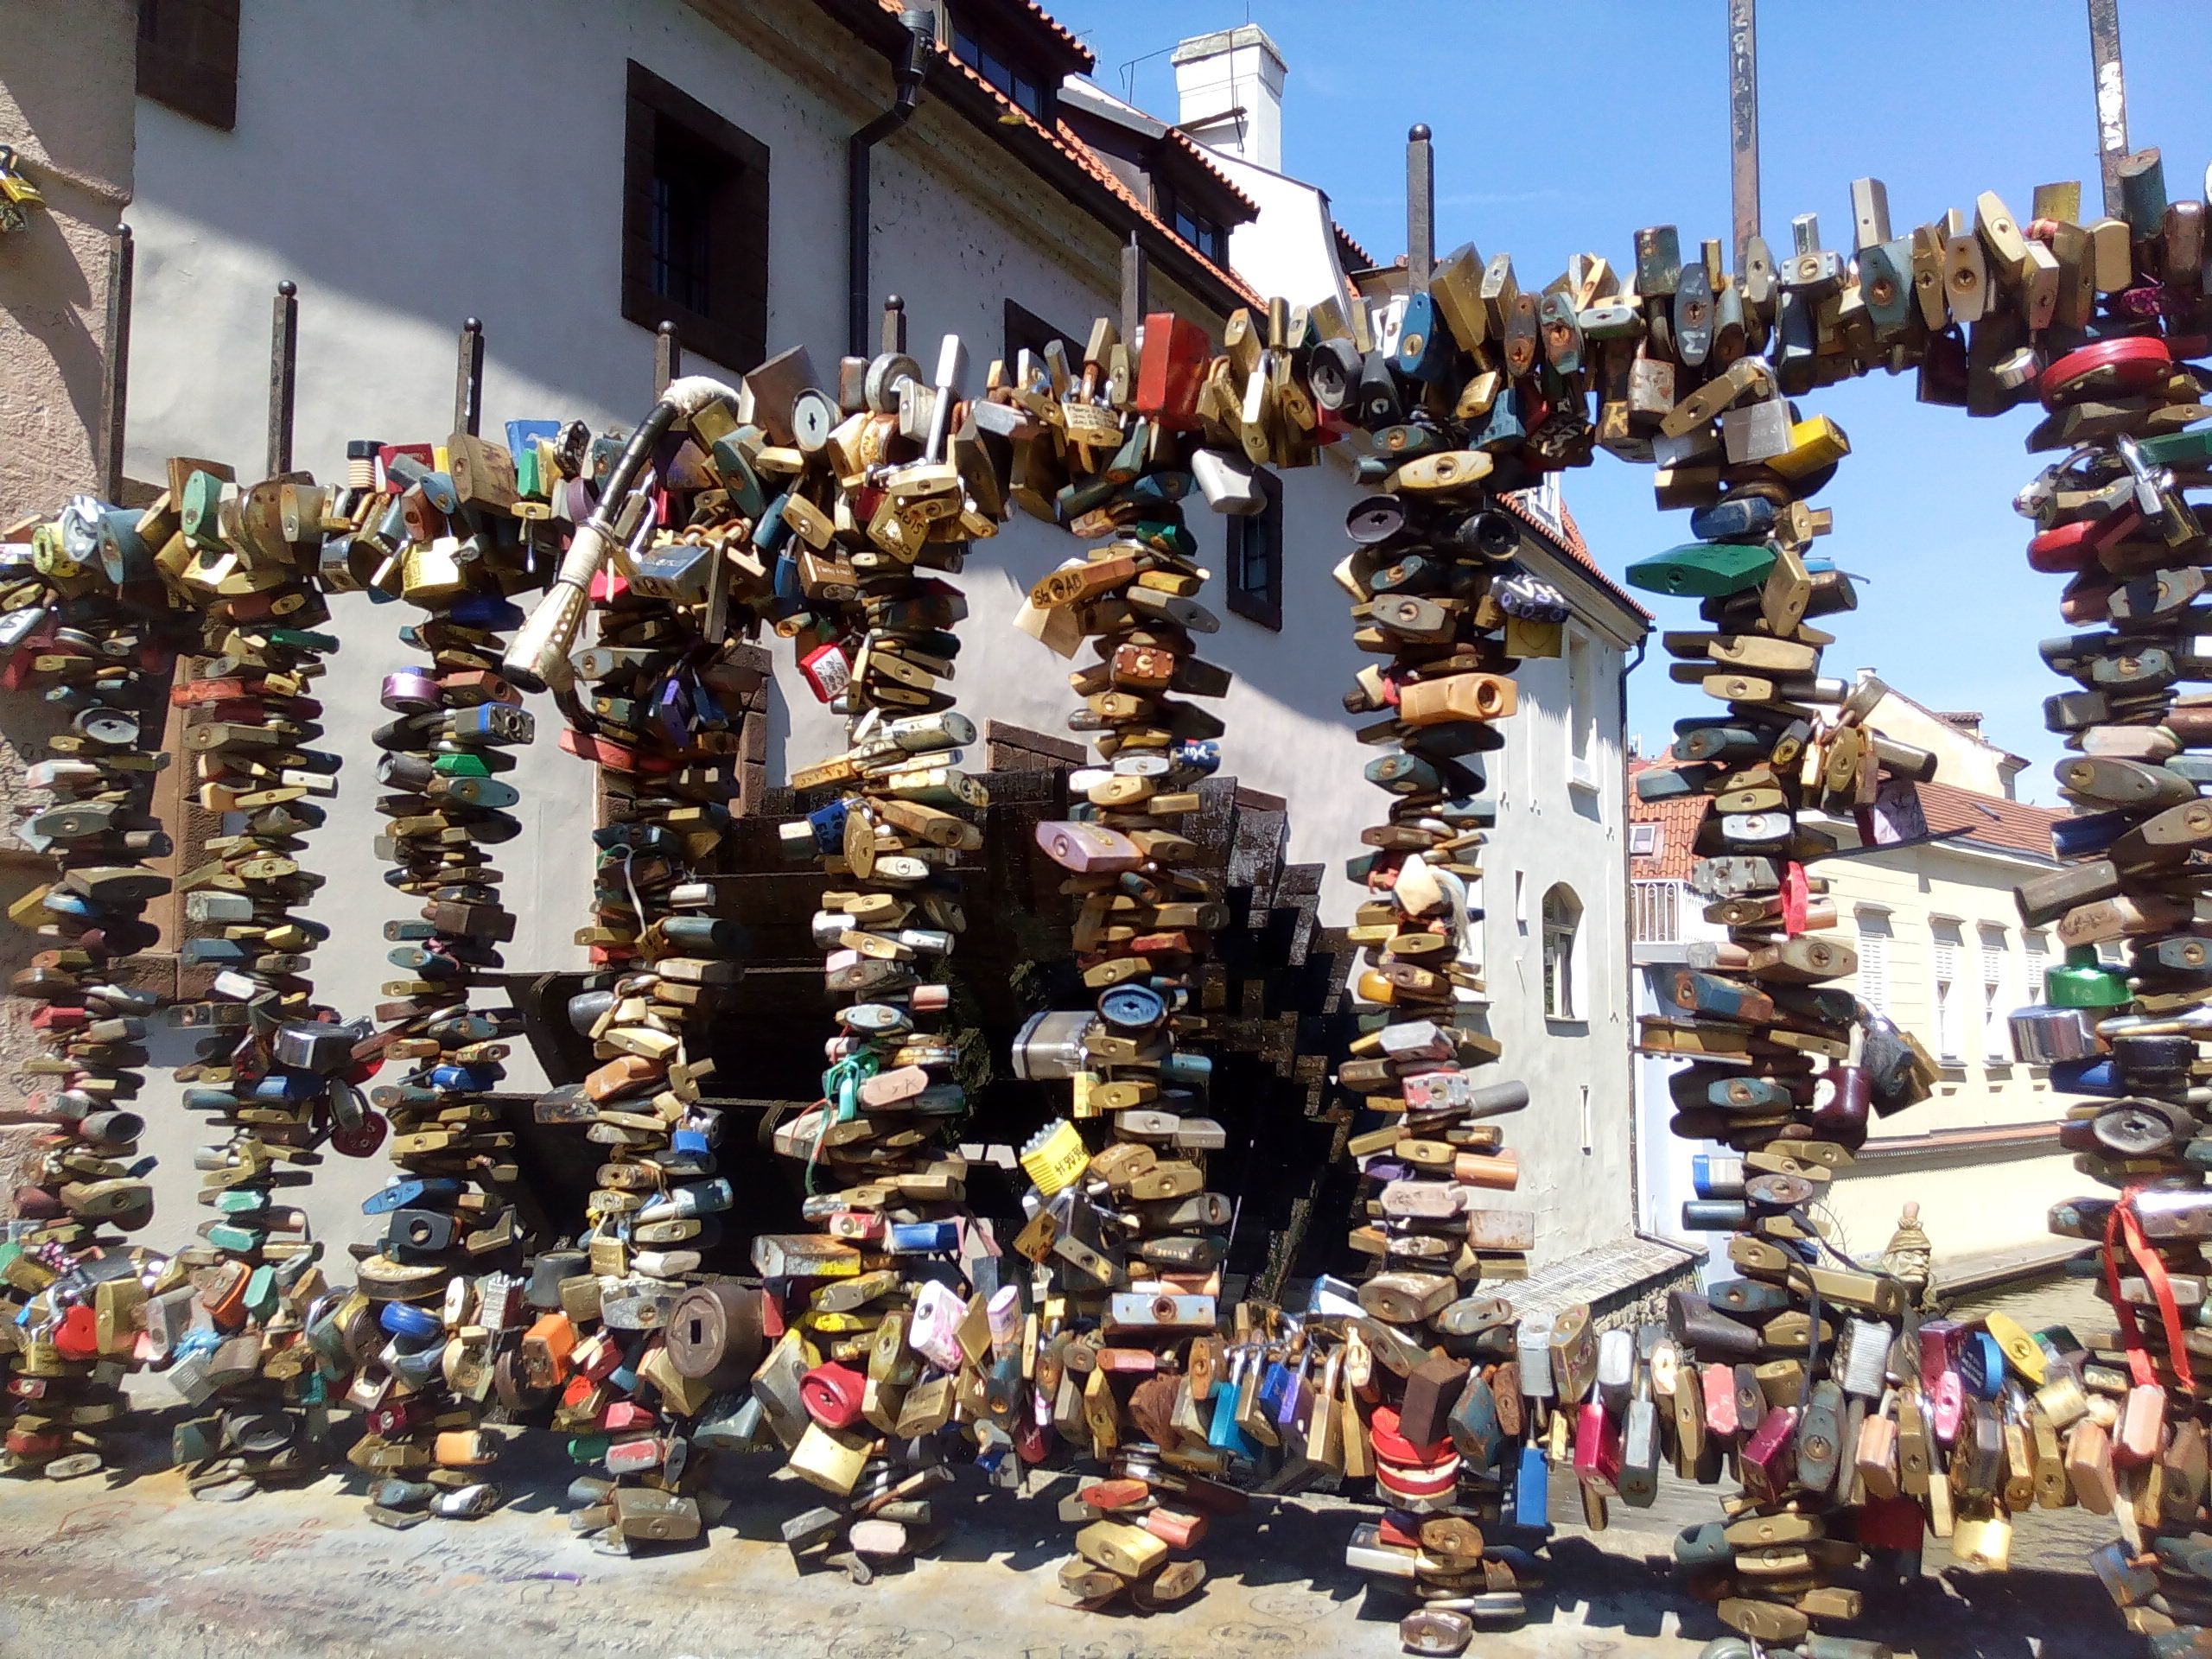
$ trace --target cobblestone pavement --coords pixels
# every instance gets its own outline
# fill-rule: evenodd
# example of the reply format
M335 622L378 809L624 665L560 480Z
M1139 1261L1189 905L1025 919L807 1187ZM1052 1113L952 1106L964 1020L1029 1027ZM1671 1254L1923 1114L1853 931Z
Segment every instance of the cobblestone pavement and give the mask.
M509 1509L476 1523L432 1522L397 1534L371 1524L340 1478L227 1506L195 1503L174 1472L62 1483L0 1481L0 1659L110 1654L141 1659L249 1659L343 1651L351 1659L486 1659L506 1654L785 1659L1332 1659L1395 1655L1400 1603L1342 1567L1342 1547L1358 1512L1326 1497L1265 1503L1219 1527L1205 1551L1215 1577L1191 1605L1152 1618L1074 1614L1042 1600L1073 1530L1055 1522L1052 1495L1024 1503L964 1483L955 1492L956 1529L938 1556L857 1588L835 1571L800 1572L775 1538L778 1522L810 1503L805 1487L766 1479L766 1462L733 1471L731 1507L705 1547L625 1561L598 1554L569 1535L559 1506L569 1471L543 1439L508 1459ZM1673 1529L1714 1513L1713 1491L1670 1485L1650 1511L1626 1511L1602 1535L1562 1525L1548 1548L1548 1578L1521 1628L1481 1635L1472 1652L1485 1659L1687 1659L1719 1630L1708 1610L1681 1595L1669 1559ZM1870 1587L1868 1616L1852 1631L1933 1659L2064 1659L2128 1652L2116 1620L2075 1550L2023 1549L2012 1573L1946 1573L1939 1546L1928 1555L1929 1575L1908 1589ZM1578 1512L1570 1491L1554 1513Z

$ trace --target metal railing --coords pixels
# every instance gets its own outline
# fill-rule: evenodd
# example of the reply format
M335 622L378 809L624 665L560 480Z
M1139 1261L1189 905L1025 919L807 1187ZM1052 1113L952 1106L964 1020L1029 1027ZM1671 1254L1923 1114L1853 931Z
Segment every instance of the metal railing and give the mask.
M1683 884L1675 881L1633 881L1631 887L1630 925L1632 944L1673 944L1679 940L1679 904Z

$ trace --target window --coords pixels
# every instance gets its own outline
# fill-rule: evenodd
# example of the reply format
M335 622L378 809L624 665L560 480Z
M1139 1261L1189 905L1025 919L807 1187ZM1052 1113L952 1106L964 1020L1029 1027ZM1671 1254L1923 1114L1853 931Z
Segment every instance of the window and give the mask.
M1580 1020L1575 944L1583 908L1571 889L1562 884L1552 887L1542 900L1542 960L1544 1004L1547 1019L1567 1021Z
M2023 939L2027 996L2030 1002L2041 1002L2045 995L2044 977L2048 965L2049 948L2047 934L2039 929L2024 933Z
M1662 842L1662 825L1656 822L1631 823L1629 829L1630 845L1629 849L1631 858L1655 858L1660 855Z
M1858 996L1871 1010L1885 1015L1889 1013L1890 997L1889 963L1892 931L1887 912L1863 910L1858 913Z
M1007 374L1012 378L1020 353L1027 350L1041 361L1047 346L1058 344L1071 372L1079 374L1084 349L1075 339L1009 298L1003 302L1004 334L1002 362Z
M1592 756L1595 746L1595 652L1588 635L1572 631L1567 635L1565 661L1567 679L1569 732L1571 763L1570 782L1586 787L1596 786Z
M767 148L686 93L632 61L628 67L627 132L625 171L621 315L648 330L673 321L684 348L742 372L766 356L769 153Z
M1938 1058L1945 1065L1962 1065L1964 1051L1965 988L1961 982L1961 939L1958 924L1942 921L1931 922L1933 972L1938 1044Z
M239 28L238 0L139 0L136 59L136 91L188 116L227 131L235 128Z
M2010 1065L2012 1058L2004 972L2006 948L2005 927L1995 925L1983 925L1980 929L1980 937L1984 1022L1984 1058L1992 1065Z
M1281 482L1270 470L1257 468L1254 477L1267 502L1260 512L1226 518L1230 609L1264 627L1279 632L1282 626L1283 510Z
M956 22L952 29L953 54L1021 109L1040 122L1049 121L1055 102L1055 89L1040 76L1016 64L1005 51L1002 43L977 32L963 22Z

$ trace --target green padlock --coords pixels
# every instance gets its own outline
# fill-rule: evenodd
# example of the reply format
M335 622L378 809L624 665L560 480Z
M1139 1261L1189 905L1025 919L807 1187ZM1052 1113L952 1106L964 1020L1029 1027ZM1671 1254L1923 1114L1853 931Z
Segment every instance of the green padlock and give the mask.
M2045 970L2044 1001L2055 1007L2097 1008L2126 1006L2133 998L2124 976L2101 963L2094 945L2078 945L2069 948L2064 963Z
M1777 558L1771 548L1756 544L1692 543L1629 566L1624 575L1631 587L1670 595L1721 596L1752 588L1764 582Z

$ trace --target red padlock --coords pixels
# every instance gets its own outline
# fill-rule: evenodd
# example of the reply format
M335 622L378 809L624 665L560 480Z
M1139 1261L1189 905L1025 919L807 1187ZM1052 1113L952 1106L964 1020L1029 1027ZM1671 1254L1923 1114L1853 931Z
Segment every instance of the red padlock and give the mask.
M2157 385L2171 372L2173 359L2165 342L2153 334L2096 341L2061 356L2046 368L2038 382L2038 392L2046 408L2054 409L2091 395L2141 391Z
M53 1340L56 1351L66 1359L81 1361L98 1359L99 1353L97 1319L93 1306L80 1303L67 1308L55 1326Z
M801 1401L810 1416L826 1429L842 1429L859 1419L861 1411L866 1383L865 1376L833 1361L817 1367L802 1376L800 1386Z
M1900 1494L1888 1497L1868 1497L1858 1512L1856 1529L1859 1542L1866 1548L1886 1548L1914 1553L1923 1549L1926 1521L1919 1500L1910 1496Z

